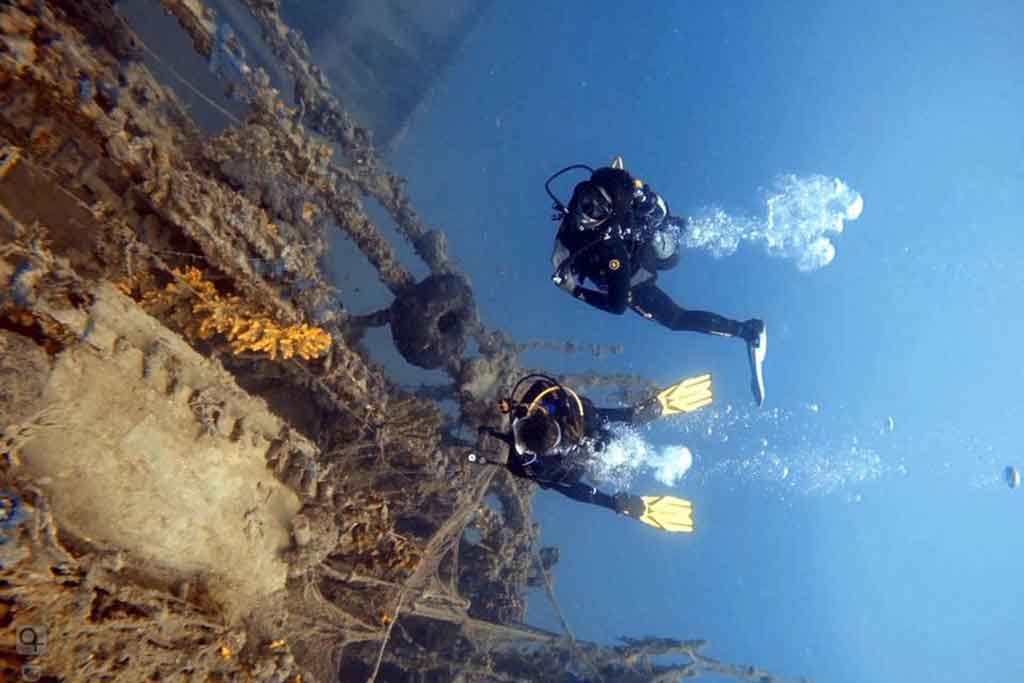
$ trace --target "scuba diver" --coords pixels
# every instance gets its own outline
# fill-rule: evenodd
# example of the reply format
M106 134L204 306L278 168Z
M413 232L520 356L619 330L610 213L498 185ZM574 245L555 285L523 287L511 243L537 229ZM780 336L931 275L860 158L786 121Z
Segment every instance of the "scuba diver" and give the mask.
M747 345L752 377L752 390L758 406L763 405L765 396L763 364L767 346L766 326L762 320L755 318L740 322L711 312L682 309L656 283L658 272L675 267L679 260L679 238L687 226L685 218L671 215L666 202L648 185L625 172L622 157L616 157L611 166L594 170L584 165L573 165L559 171L547 180L544 187L554 203L554 220L561 221L551 259L555 270L551 280L570 295L606 312L619 315L629 307L644 317L675 331L692 331L744 339ZM592 176L576 185L567 207L551 192L550 183L565 172L579 169L589 171ZM593 282L596 290L582 286L587 278Z
M489 460L472 452L469 461L505 466L514 476L532 480L542 488L556 491L577 501L601 506L659 528L671 531L693 532L692 508L688 500L664 496L636 496L624 492L610 495L580 481L587 474L589 460L613 441L609 426L613 422L640 424L665 416L694 411L712 402L711 375L705 374L683 380L661 391L650 399L637 405L623 408L600 408L550 377L533 373L518 381L509 397L499 400L499 410L509 416L509 430L504 432L485 426L478 430L509 445L506 462ZM514 398L527 383L531 382L519 400Z

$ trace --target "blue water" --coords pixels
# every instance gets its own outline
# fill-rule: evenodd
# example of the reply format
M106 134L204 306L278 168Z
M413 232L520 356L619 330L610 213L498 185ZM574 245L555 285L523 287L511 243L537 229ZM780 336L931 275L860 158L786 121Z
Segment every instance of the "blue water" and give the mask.
M1024 9L1016 2L805 2L785 3L496 3L429 98L393 159L422 215L449 234L451 253L472 277L485 321L526 337L626 344L625 355L603 359L537 354L527 360L557 370L630 370L663 382L706 369L714 373L717 402L702 417L660 425L648 435L657 445L688 445L697 459L687 476L672 488L643 476L632 487L638 493L671 491L695 501L697 534L673 537L543 491L536 500L545 542L561 547L556 592L578 637L610 642L620 634L710 638L715 656L817 681L1024 681L1022 498L997 480L1003 463L1024 464L1016 429L1024 416L1018 348L1024 332L1019 300L1024 270L1020 201L1024 180L1024 52L1020 40ZM660 282L684 306L768 320L768 406L760 413L750 404L746 360L739 342L665 330L632 314L614 318L573 300L551 285L548 259L554 230L542 184L548 174L569 163L605 164L616 153L684 214L715 204L738 214L756 214L774 178L785 173L839 176L864 196L864 213L835 239L836 260L813 273L748 246L727 259L692 252ZM557 629L539 597L531 602L531 621Z

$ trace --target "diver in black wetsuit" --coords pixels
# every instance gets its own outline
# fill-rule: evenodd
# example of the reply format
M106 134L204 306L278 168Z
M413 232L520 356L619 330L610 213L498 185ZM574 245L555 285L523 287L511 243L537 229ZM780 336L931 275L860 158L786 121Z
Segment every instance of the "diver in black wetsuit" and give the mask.
M674 268L679 260L679 235L687 228L685 219L671 215L665 201L647 185L633 177L623 169L620 157L611 166L592 171L589 179L577 184L567 208L551 193L550 182L560 174L575 168L592 169L580 165L568 167L550 178L546 186L556 209L555 219L561 221L552 258L554 283L576 298L609 313L622 314L628 308L675 331L691 331L741 338L747 342L750 353L753 393L759 406L764 402L764 384L762 366L767 344L765 322L755 318L740 322L711 312L682 309L656 283L658 271ZM593 282L596 289L581 286L587 278Z
M531 375L519 381L517 388L530 378L534 380L518 403L504 398L501 408L510 416L510 431L504 432L488 427L481 427L478 432L498 438L509 446L505 467L514 475L534 481L543 488L553 490L575 500L608 508L618 513L638 517L643 514L644 504L640 498L626 493L610 495L580 481L587 472L587 462L594 453L603 450L612 437L608 427L611 422L640 423L659 417L660 411L656 401L648 401L639 405L622 408L601 408L550 378L542 375Z

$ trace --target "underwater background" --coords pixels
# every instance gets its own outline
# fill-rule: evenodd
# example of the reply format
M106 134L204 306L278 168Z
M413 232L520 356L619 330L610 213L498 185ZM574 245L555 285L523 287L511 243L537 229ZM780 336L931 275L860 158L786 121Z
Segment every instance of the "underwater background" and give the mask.
M638 452L654 464L668 447L689 447L695 462L672 486L641 470L629 484L634 493L672 493L694 501L697 532L673 537L548 492L538 492L536 507L545 543L562 549L555 575L560 603L578 638L609 642L626 633L708 638L715 656L817 681L1024 681L1022 496L1002 481L1003 466L1024 466L1018 430L1023 421L1020 294L1024 279L1021 191L1024 186L1024 50L1020 42L1024 8L1016 2L806 2L493 3L421 102L410 125L388 156L422 217L447 233L450 253L471 277L484 321L517 337L625 345L623 354L600 357L533 352L525 362L557 372L636 372L663 384L703 371L713 372L717 402L697 415L667 420L640 434L646 445ZM630 313L616 318L573 300L551 284L550 254L555 228L543 182L568 163L606 164L618 153L682 215L723 216L740 232L764 228L768 202L788 179L838 178L863 197L863 215L829 235L836 253L830 263L801 270L800 251L770 255L762 239L744 239L729 256L691 248L659 284L685 307L768 321L767 404L758 411L751 402L745 350L739 341L669 331ZM366 263L338 236L331 268L356 312L377 310L392 299ZM370 332L368 345L394 376L411 386L445 380L402 362L384 329ZM310 36L317 62L332 54L331 28L302 24L302 0L284 0L284 18ZM558 627L540 596L530 604L532 624ZM565 199L574 178L555 184ZM405 257L419 278L425 266ZM203 78L201 62L188 77Z
M1024 331L1020 302L1024 273L1021 196L1024 185L1024 50L1019 39L1024 10L1018 2L806 3L495 3L430 97L393 157L421 213L449 234L450 249L473 279L484 319L517 335L626 345L621 357L535 357L535 365L560 370L595 368L643 373L663 384L706 369L714 373L717 402L702 414L657 426L648 436L654 445L687 445L696 457L690 472L671 489L649 476L634 481L634 492L674 492L694 501L697 530L692 537L671 537L543 491L536 507L546 542L562 549L556 572L559 598L577 637L609 641L629 631L706 637L721 657L825 681L1018 681L1024 679L1022 501L999 478L1004 463L1024 464L1017 428L1024 423L1019 350ZM617 319L565 296L549 282L553 225L542 182L567 163L606 164L616 153L684 216L715 204L742 215L763 213L762 195L782 173L837 175L864 196L864 214L836 238L836 260L816 272L800 272L791 259L773 259L753 245L721 260L692 250L660 282L682 305L738 317L762 316L769 325L766 407L752 407L742 343L669 331L630 313ZM540 626L557 625L539 598L532 616Z
M485 320L517 335L626 345L623 355L602 358L534 356L539 367L637 371L665 384L689 373L713 371L717 402L702 414L656 426L647 436L654 445L686 445L694 452L695 466L672 488L643 475L632 485L635 493L673 492L694 501L697 530L693 537L670 537L547 492L538 493L537 508L545 540L563 551L555 571L560 602L578 637L609 641L629 631L708 637L718 656L824 682L1024 680L1022 499L1000 480L1005 463L1024 464L1018 429L1024 422L1021 293L1024 280L1021 192L1024 187L1024 84L1023 7L1017 2L806 3L495 3L414 122L393 158L423 216L448 231L451 252L472 276ZM864 214L833 240L838 254L827 267L807 273L751 244L723 260L690 250L659 282L682 306L768 322L767 404L757 411L749 398L747 363L741 342L669 331L630 313L617 319L572 299L549 283L553 230L542 182L567 163L606 164L616 153L685 216L715 204L737 214L762 215L764 194L780 174L839 176L863 195ZM541 625L556 626L540 598L532 617Z

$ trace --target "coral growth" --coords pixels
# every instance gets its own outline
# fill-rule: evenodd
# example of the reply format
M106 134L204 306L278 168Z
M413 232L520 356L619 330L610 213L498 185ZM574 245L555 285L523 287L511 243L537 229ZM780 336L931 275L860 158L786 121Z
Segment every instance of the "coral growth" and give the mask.
M349 501L339 512L341 517L348 521L341 535L338 549L347 565L363 573L390 579L411 572L420 558L420 551L405 538L394 532L387 502L374 496L367 495Z
M175 279L162 289L148 291L142 294L141 303L148 311L153 312L186 305L182 321L185 335L197 339L206 340L217 334L223 335L230 344L233 353L237 355L245 351L266 353L271 359L299 357L309 359L321 357L331 345L331 337L323 329L303 324L283 326L237 296L222 296L210 281L204 279L201 271L194 267L173 270ZM123 283L122 291L131 295L134 290L130 283Z

